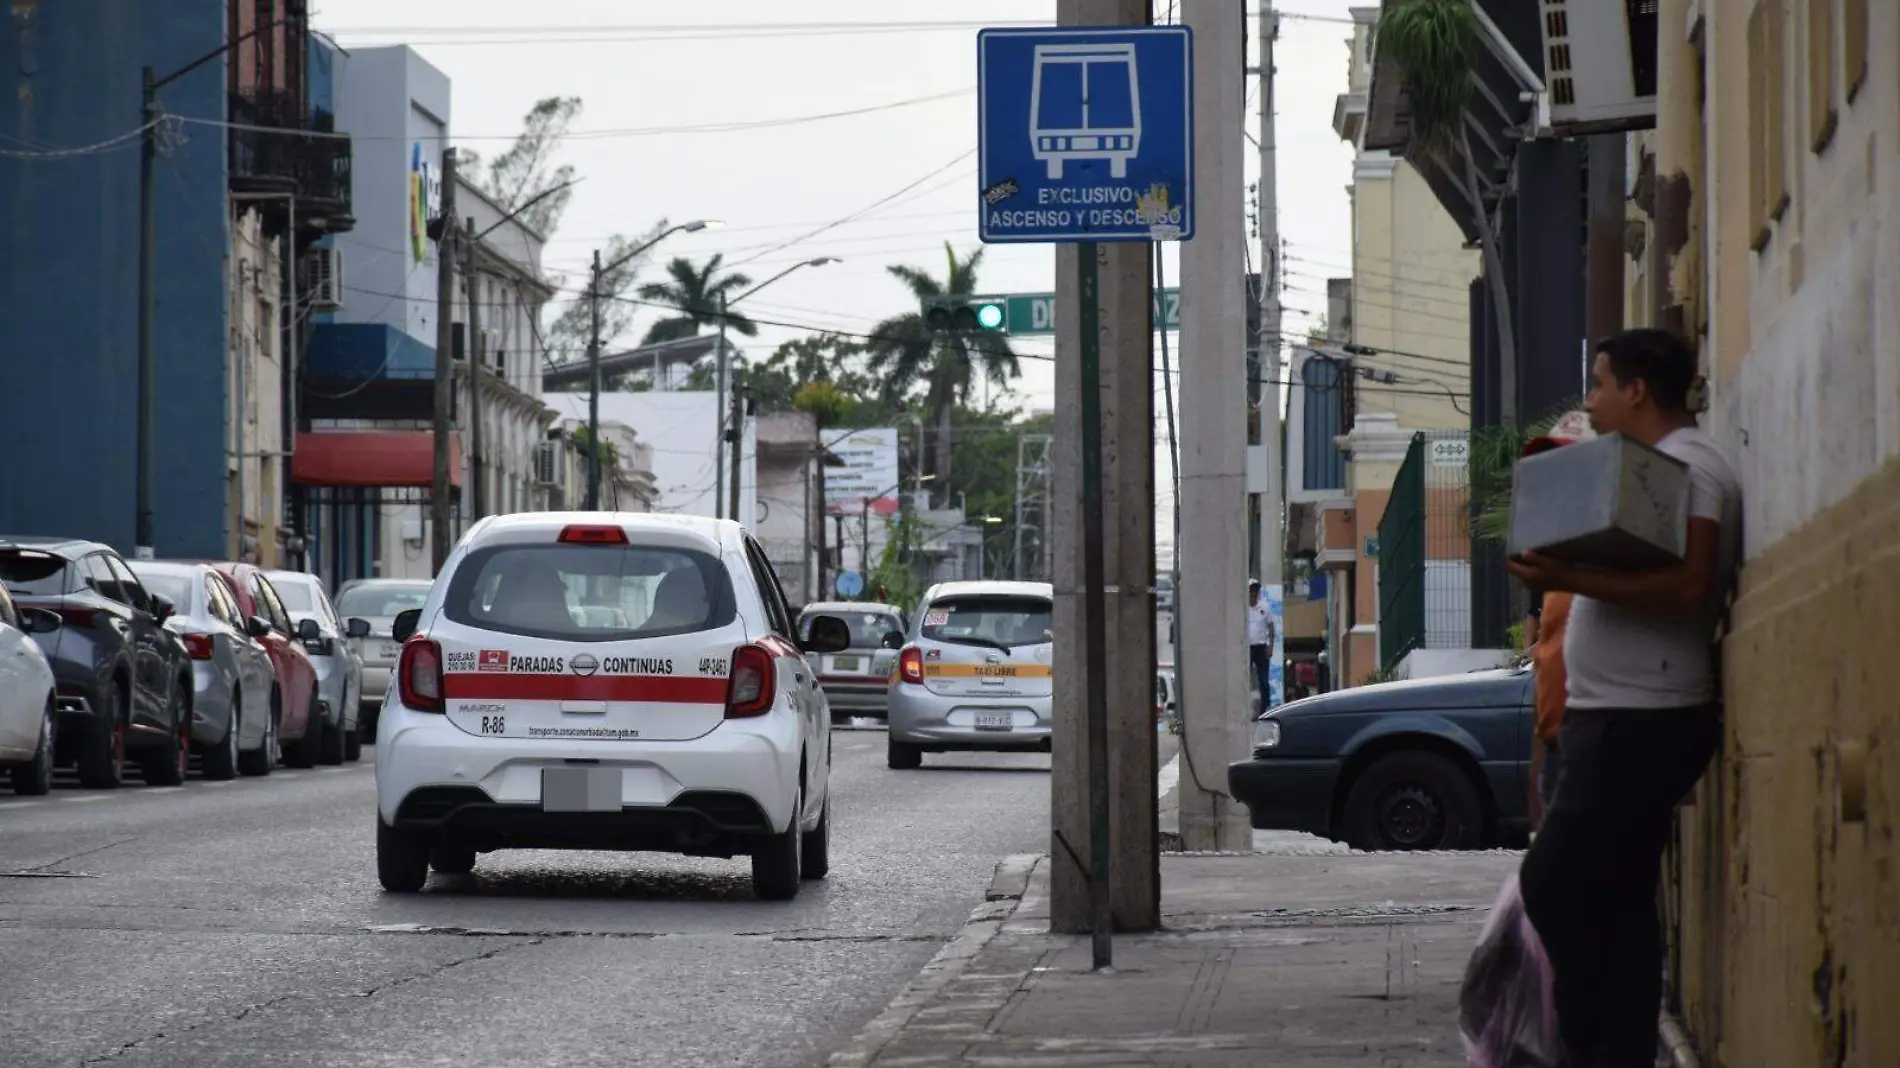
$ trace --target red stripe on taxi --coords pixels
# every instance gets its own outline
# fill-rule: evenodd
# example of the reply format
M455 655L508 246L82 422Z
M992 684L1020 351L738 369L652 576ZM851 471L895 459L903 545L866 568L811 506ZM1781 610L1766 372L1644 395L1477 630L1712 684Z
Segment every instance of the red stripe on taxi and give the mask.
M456 672L444 676L445 697L449 700L483 699L492 700L585 701L725 705L729 680L718 677L686 677L647 675L577 676L569 674L512 674Z

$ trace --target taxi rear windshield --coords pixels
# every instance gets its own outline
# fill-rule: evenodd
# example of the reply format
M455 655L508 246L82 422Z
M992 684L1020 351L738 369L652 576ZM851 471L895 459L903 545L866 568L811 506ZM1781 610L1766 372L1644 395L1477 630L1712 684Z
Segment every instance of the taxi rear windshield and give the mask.
M851 638L848 648L857 649L877 649L883 647L885 636L892 632L902 633L904 628L901 620L891 613L808 610L801 620L800 632L809 640L812 622L817 616L828 615L843 620L849 629Z
M1053 617L1051 601L1041 598L1021 596L947 597L932 603L924 612L920 633L924 639L944 643L1001 648L1047 643L1053 641Z
M736 617L735 603L725 569L713 555L670 547L558 545L505 545L472 552L456 570L445 597L444 614L458 624L489 631L571 641L621 641L691 633L725 627Z

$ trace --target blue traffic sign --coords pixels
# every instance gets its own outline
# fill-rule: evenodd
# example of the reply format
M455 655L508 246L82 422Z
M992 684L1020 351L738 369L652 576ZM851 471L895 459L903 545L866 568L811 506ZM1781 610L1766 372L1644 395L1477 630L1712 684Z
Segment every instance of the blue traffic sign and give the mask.
M843 571L838 574L835 581L835 590L839 596L847 598L854 598L858 596L864 591L865 583L864 576L859 571Z
M1194 235L1192 124L1192 34L1186 26L1081 28L991 28L978 34L980 237L985 242L1083 242L1187 240Z

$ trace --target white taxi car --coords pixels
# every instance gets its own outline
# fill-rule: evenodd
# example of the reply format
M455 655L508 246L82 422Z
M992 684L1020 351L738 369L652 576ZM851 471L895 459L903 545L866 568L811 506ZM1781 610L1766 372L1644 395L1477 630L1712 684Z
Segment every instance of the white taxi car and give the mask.
M1052 730L1053 588L1048 582L961 581L937 584L926 592L908 643L902 648L888 687L888 766L899 770L919 768L924 753L982 750L1049 750Z
M385 890L411 893L424 887L429 872L468 873L480 852L519 848L655 851L727 858L750 855L755 893L779 901L796 896L801 880L823 878L828 867L829 710L804 651L835 652L849 643L842 619L808 626L804 650L777 578L759 545L737 523L690 517L608 513L527 513L490 517L476 524L451 553L422 607L397 615L393 632L403 647L377 729L378 875Z

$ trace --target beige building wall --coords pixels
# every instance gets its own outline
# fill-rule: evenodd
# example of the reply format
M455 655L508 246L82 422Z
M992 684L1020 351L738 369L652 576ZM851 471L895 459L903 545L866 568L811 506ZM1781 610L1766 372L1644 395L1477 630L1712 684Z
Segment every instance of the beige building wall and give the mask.
M282 408L283 359L280 311L283 291L282 253L279 240L264 239L259 214L254 207L240 207L233 215L231 249L226 261L229 338L227 358L228 390L226 463L227 510L232 520L227 539L229 559L250 561L267 568L280 566L278 532L283 511Z
M1679 174L1690 184L1690 240L1670 273L1681 320L1699 334L1714 393L1706 424L1725 448L1745 484L1745 567L1725 652L1726 745L1682 817L1683 843L1672 869L1683 1015L1706 1064L1716 1068L1888 1068L1900 1059L1900 791L1900 517L1900 66L1900 5L1884 0L1667 0L1661 10L1662 114L1651 144L1663 161L1662 187ZM1666 164L1685 149L1689 162L1679 169ZM1698 67L1706 85L1695 105Z
M1350 44L1348 92L1335 100L1335 132L1358 149L1349 190L1352 206L1352 278L1346 323L1329 305L1329 327L1345 339L1380 351L1354 358L1356 367L1385 381L1359 377L1354 381L1355 423L1350 431L1351 455L1347 468L1347 492L1354 498L1358 529L1355 541L1354 595L1337 603L1352 610L1351 618L1333 621L1344 648L1334 655L1339 684L1358 685L1379 668L1377 560L1364 555L1366 537L1376 537L1385 501L1414 431L1469 428L1469 285L1479 270L1479 252L1463 248L1463 236L1414 167L1389 153L1361 148L1378 7L1351 8L1355 25Z

